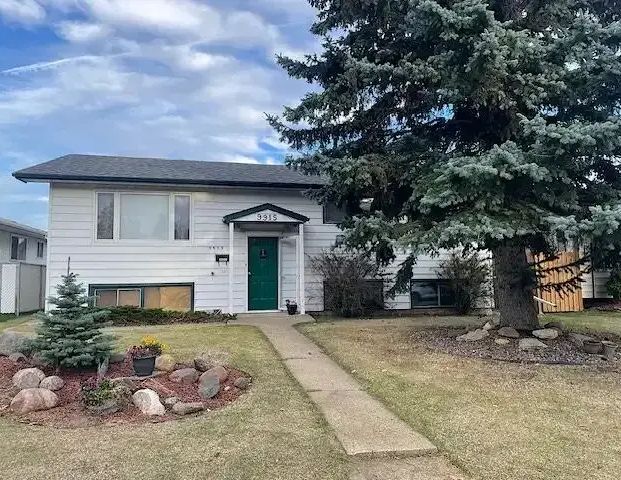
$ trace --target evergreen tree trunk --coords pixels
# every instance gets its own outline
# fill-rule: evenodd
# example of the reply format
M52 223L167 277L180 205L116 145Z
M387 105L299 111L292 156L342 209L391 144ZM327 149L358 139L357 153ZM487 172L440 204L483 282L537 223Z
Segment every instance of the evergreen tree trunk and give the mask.
M497 307L500 313L500 325L523 330L532 330L539 327L537 310L534 299L534 278L529 266L524 245L518 242L507 241L493 250L497 292L496 296L498 303Z

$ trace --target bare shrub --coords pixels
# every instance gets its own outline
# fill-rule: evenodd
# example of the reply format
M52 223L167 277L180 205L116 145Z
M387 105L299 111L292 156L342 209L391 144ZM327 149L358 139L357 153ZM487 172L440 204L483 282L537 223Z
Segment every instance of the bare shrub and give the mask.
M491 294L490 283L492 271L489 263L478 251L452 251L448 259L440 264L440 269L439 276L448 281L455 294L456 309L459 314L466 314L471 312L479 300Z
M324 308L342 317L354 317L364 315L374 310L383 309L383 282L380 267L372 260L368 254L350 252L337 249L322 252L324 253L311 259L311 266L324 280Z

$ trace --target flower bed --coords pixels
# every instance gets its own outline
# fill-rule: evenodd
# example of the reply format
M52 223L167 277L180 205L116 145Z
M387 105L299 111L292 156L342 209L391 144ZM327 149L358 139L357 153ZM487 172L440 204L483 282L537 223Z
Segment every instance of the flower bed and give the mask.
M238 398L245 390L236 386L240 378L248 378L247 374L226 365L227 378L221 384L219 391L213 398L207 399L200 395L196 384L182 384L171 380L169 372L158 372L150 378L141 379L135 378L130 358L120 363L111 364L106 374L106 379L126 378L125 383L132 385L131 391L147 389L155 391L166 406L164 415L146 415L130 402L123 410L107 415L99 415L88 410L83 403L82 387L97 374L94 370L72 371L63 371L59 374L64 381L64 386L54 393L58 396L58 405L51 409L20 414L11 411L9 406L18 391L13 384L13 376L17 371L34 366L30 362L23 360L16 362L6 357L0 357L0 415L13 417L19 421L31 424L48 425L64 428L82 427L99 424L151 423L167 421L184 417L172 411L172 404L167 404L165 400L175 396L182 403L197 403L202 405L201 411L207 412L227 406ZM41 368L46 375L54 375L53 369ZM192 368L188 365L179 364L175 368Z

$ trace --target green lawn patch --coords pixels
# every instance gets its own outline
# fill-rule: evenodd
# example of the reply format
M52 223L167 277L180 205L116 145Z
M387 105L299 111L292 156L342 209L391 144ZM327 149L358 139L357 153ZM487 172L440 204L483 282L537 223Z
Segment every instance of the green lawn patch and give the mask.
M540 322L544 324L551 321L561 321L567 329L579 332L595 332L614 333L621 336L621 312L603 312L591 310L581 312L577 312L553 314L545 314L540 317Z
M410 338L411 329L427 325L434 320L428 317L429 322L393 321L382 324L378 322L341 322L304 325L300 328L338 362L354 375L367 389L407 422L430 439L455 463L476 480L581 480L585 478L616 479L621 468L619 449L621 442L621 378L618 372L601 373L582 367L524 365L459 357L431 351L416 345Z
M0 461L3 479L73 479L78 478L101 479L196 479L347 479L347 460L334 436L314 406L285 369L269 343L257 329L244 326L196 325L119 328L111 329L119 338L119 346L124 348L139 341L145 334L153 334L170 346L171 352L180 360L188 360L209 348L231 351L233 365L251 374L254 380L252 388L231 406L193 418L160 424L111 426L67 430L20 424L0 416Z

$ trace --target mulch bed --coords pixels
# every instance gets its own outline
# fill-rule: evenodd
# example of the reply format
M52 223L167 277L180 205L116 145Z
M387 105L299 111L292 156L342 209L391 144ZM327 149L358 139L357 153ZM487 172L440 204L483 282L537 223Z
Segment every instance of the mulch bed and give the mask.
M58 374L65 382L64 388L56 392L59 398L59 405L53 409L20 415L9 412L8 407L12 398L17 392L12 383L12 377L18 370L33 366L26 362L15 363L6 357L0 357L0 415L14 418L21 422L36 425L47 425L63 428L72 428L106 424L110 425L156 423L179 419L193 415L179 416L168 411L164 416L145 416L132 404L122 411L104 416L93 414L84 408L81 397L81 382L96 375L95 371L62 371ZM220 391L213 399L205 400L199 396L197 384L187 385L171 382L166 374L136 382L137 386L154 390L163 398L175 396L182 402L202 402L207 412L227 406L240 397L244 391L234 386L235 380L241 377L250 377L246 373L227 366L228 378L222 385ZM135 375L129 360L122 363L111 364L105 378L131 377ZM54 370L42 368L46 375L55 375Z
M621 370L621 363L618 351L614 361L607 361L600 355L591 355L586 353L564 334L553 340L541 340L549 347L544 349L529 351L523 351L518 348L519 339L510 339L509 345L499 345L494 342L495 338L500 338L495 330L489 331L490 335L482 340L470 342L466 341L459 341L455 338L467 332L467 330L444 328L414 329L409 336L412 341L430 350L459 356L519 363L555 364L560 365L588 365L609 370ZM608 340L621 344L621 338L613 334L602 334L588 333L592 337L601 340Z

